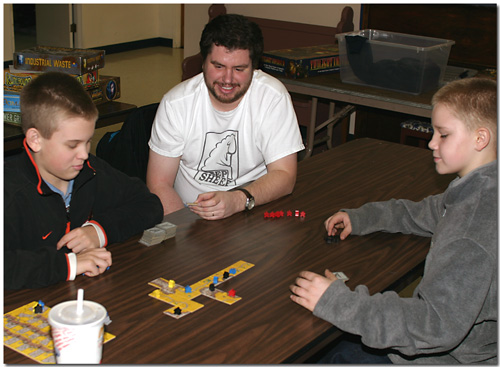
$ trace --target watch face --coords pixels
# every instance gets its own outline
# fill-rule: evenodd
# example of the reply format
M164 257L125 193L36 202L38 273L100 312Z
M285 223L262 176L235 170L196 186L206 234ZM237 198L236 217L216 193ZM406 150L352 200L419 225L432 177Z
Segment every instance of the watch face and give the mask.
M247 210L250 210L254 208L255 204L255 200L252 198L253 199L249 199L247 200L247 204L246 206Z

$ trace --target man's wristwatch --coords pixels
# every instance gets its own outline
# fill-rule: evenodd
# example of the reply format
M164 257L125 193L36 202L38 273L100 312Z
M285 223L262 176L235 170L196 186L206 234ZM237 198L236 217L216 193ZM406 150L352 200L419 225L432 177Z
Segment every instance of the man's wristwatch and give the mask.
M236 191L238 190L243 192L247 197L245 208L246 211L249 211L253 209L255 205L255 199L246 189L240 188L236 188L231 190L232 191Z

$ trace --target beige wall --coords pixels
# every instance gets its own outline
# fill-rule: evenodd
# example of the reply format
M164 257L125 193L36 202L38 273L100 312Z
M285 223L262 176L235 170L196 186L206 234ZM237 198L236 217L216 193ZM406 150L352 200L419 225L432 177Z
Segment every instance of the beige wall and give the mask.
M173 47L181 47L181 4L77 4L75 8L75 18L78 28L76 36L75 47L88 48L110 45L159 37L173 39ZM12 60L14 50L12 16L12 4L4 4L4 61Z
M167 38L175 40L175 47L180 46L180 26L181 8L180 4L82 4L81 13L77 24L81 26L80 38L77 38L77 47L89 48L159 37Z
M353 22L356 30L359 29L361 4L230 4L225 4L228 13L236 13L248 16L310 24L335 27L340 20L340 16L343 8L347 5L351 6L354 11L354 18ZM208 10L211 4L185 4L185 11L184 36L184 57L199 53L199 48L198 44L201 33L208 20Z
M181 47L181 4L114 4L76 4L76 22L79 28L74 47L89 48L159 37L172 39L174 47ZM226 4L227 12L232 13L239 13L243 15L335 27L340 19L341 12L346 4ZM199 52L198 41L204 26L208 20L208 10L210 3L205 4L185 4L184 33L184 56L189 56ZM11 60L14 51L12 21L12 6L4 3L4 61ZM359 29L361 4L348 4L354 9L354 29Z

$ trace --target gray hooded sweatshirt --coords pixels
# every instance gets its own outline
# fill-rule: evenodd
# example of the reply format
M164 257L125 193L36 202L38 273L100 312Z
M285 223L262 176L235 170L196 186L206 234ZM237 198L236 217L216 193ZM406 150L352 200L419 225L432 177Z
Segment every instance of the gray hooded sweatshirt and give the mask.
M443 194L428 197L420 202L405 200L369 203L357 209L346 210L352 222L353 234L362 235L378 231L395 232L432 237L430 250L427 256L422 280L415 290L412 298L402 298L392 291L370 295L366 286L359 285L352 292L342 281L335 281L325 292L314 309L314 315L331 323L344 331L361 336L363 343L369 347L382 349L391 348L389 356L393 363L424 364L461 364L484 363L497 364L497 360L498 214L498 177L497 160L476 169L462 178L455 178Z

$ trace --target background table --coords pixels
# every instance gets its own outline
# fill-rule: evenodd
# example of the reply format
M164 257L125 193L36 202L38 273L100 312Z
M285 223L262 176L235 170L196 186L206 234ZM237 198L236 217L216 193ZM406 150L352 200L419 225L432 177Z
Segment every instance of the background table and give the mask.
M155 246L147 247L137 243L138 236L122 244L112 244L113 264L106 273L96 278L80 276L74 281L36 290L5 291L4 313L41 298L50 308L59 302L76 298L77 288L84 288L86 298L100 303L106 307L113 322L106 329L117 338L104 346L102 363L125 364L137 363L186 364L208 363L215 364L301 362L327 341L341 334L336 328L289 300L289 287L302 269L323 273L325 268L344 272L350 279L346 284L352 289L359 284L366 284L372 293L394 288L423 262L429 247L430 239L410 235L378 233L360 237L352 236L338 244L326 244L323 220L341 208L356 207L368 201L402 198L416 200L444 191L452 177L437 175L430 151L398 144L368 139L358 139L307 159L299 163L297 184L293 194L248 212L239 213L225 220L215 221L202 220L187 209L169 215L165 218L178 226L176 237ZM190 285L239 261L254 263L254 267L218 286L221 290L235 289L242 300L230 306L202 296L195 299L206 306L196 312L177 320L162 313L171 306L147 296L154 288L146 283L159 277L175 280L177 284ZM306 219L295 218L264 219L264 212L298 210L306 212ZM5 363L31 363L28 359L4 347Z
M416 95L377 88L373 87L342 83L340 79L340 73L329 74L300 79L292 79L279 76L279 80L284 83L289 92L301 94L340 102L386 110L424 117L430 117L432 109L431 102L432 97L436 90L427 91L419 95Z

